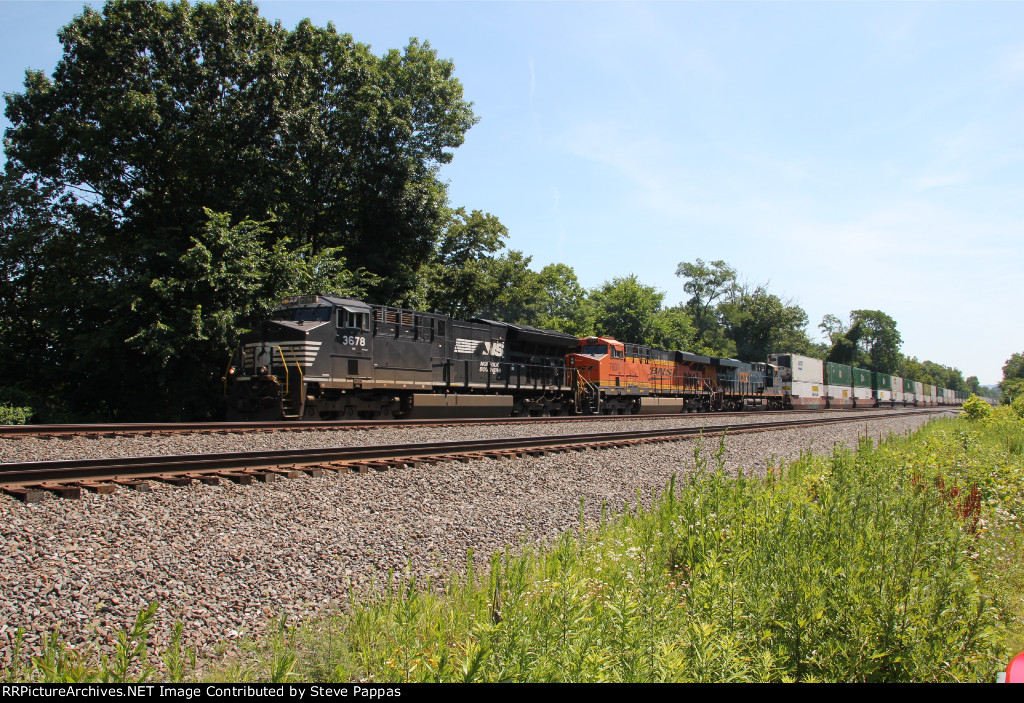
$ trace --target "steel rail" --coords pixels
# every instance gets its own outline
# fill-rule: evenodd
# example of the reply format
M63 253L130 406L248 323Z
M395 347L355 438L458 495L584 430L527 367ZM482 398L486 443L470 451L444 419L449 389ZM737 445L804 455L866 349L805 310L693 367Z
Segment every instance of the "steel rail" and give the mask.
M668 440L727 432L732 434L881 419L894 415L793 419L736 425L718 425L695 427L488 439L479 439L405 444L352 446L169 456L150 456L9 463L0 463L0 487L6 490L31 486L51 487L59 483L120 479L138 479L151 477L214 474L243 470L294 468L309 466L423 458L438 458L496 452L543 450L568 447L577 448ZM929 409L900 414L932 414L946 411L939 409Z
M392 420L290 421L183 423L115 423L24 425L0 425L0 439L69 437L78 436L92 438L145 435L202 434L243 434L249 432L363 430L383 428L469 426L476 425L535 423L548 422L596 422L614 420L639 420L696 417L723 417L781 413L788 415L825 412L854 413L900 411L906 408L855 408L820 410L789 410L779 411L757 410L718 412L619 415L604 415L532 417L440 418L436 419Z

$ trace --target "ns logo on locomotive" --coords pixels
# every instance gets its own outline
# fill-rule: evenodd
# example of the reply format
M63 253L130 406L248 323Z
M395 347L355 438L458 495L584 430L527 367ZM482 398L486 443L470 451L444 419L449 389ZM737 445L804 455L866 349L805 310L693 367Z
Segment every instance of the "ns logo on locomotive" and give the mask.
M287 297L257 329L242 336L224 379L229 421L304 419L309 420L654 413L724 410L760 407L771 409L960 403L959 394L909 382L890 376L790 354L773 355L769 362L747 362L668 350L601 337L580 338L560 332L478 318L462 322L444 315L371 304L330 294Z

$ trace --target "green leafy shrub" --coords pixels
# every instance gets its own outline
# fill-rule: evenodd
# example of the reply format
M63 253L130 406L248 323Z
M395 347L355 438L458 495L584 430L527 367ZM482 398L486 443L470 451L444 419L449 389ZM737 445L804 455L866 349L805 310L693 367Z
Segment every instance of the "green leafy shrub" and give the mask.
M0 405L0 425L17 425L26 424L33 415L33 410L29 407L16 407L4 405Z
M984 420L990 418L992 414L992 407L973 393L963 404L962 407L965 417L973 421Z

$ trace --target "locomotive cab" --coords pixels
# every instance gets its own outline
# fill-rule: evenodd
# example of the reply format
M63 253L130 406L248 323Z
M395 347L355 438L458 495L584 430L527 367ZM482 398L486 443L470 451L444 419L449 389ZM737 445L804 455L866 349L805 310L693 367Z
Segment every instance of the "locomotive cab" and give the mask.
M240 354L230 376L232 384L227 388L228 404L228 418L232 420L265 420L296 419L302 416L307 379L311 376L325 376L327 372L319 363L319 349L332 338L335 301L325 296L308 295L285 298L256 329L241 336Z
M369 378L371 374L372 346L373 342L371 323L371 311L369 307L345 304L335 307L336 332L331 367L331 376L352 379Z
M611 338L603 337L580 338L579 351L567 355L566 361L569 366L576 369L582 380L600 387L613 386L621 386L624 378L623 362L625 355L625 344Z

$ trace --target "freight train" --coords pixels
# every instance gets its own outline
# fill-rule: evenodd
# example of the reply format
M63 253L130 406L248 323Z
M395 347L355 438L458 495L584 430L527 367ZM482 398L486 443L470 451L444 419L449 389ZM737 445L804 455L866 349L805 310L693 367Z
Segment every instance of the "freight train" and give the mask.
M478 318L466 321L331 295L309 295L286 298L257 329L242 336L223 379L229 421L296 419L319 420L348 419L665 413L760 408L769 409L959 404L962 394L872 372L790 354L773 355L767 362L748 362L673 351L601 337L580 338L561 332Z

